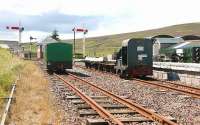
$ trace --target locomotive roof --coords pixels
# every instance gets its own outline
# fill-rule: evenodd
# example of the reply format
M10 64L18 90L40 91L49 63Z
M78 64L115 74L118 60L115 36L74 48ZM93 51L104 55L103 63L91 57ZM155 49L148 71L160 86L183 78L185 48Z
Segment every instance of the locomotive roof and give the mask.
M186 41L187 40L200 40L200 36L194 35L187 35L180 37L182 38Z
M122 46L127 46L130 39L126 39L122 41Z
M130 39L126 39L122 41L122 46L124 47L128 45L128 42L133 41L143 40L148 39L152 39L150 38L134 38Z
M150 38L156 39L154 38L174 38L174 37L170 35L166 35L162 34L164 35L157 35Z

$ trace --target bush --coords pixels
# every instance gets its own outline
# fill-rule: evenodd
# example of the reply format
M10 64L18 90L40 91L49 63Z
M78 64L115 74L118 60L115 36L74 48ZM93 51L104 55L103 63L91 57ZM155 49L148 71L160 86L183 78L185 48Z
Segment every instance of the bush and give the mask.
M23 65L22 61L18 58L12 55L8 50L0 48L0 96L6 96L8 93L10 89L11 84L13 84L18 75L20 70L23 66Z

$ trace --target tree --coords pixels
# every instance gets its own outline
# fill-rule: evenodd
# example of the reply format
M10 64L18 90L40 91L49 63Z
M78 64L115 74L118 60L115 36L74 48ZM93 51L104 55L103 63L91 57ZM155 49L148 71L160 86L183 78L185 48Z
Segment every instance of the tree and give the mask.
M56 40L60 40L59 37L58 32L59 31L55 30L52 32L52 36L51 37Z

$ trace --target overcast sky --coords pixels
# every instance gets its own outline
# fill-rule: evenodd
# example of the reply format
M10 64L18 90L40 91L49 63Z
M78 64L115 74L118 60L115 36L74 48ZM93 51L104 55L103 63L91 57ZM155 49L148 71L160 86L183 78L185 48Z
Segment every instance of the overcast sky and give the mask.
M72 27L86 27L89 31L87 36L96 36L112 34L120 33L137 31L155 28L177 24L195 22L200 22L200 0L0 0L0 39L7 39L18 40L18 32L10 30L6 30L6 26L18 26L20 20L22 25L25 29L22 38L23 42L29 41L30 35L37 38L40 40L44 38L48 35L55 29L57 29L61 37L62 38L73 39ZM78 37L80 37L83 35L79 32Z

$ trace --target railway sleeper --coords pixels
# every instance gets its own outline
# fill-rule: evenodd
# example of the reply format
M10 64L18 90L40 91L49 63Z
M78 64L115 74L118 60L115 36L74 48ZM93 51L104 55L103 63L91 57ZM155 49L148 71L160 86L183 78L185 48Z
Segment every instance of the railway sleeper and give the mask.
M72 103L76 105L79 104L85 104L86 102L82 100L79 100L75 99L77 100L72 100ZM107 100L97 99L99 100L95 100L95 102L100 103L111 103L109 102L111 101Z
M127 108L127 107L123 105L119 105L107 104L102 104L100 105L104 108L111 109L115 109L118 108L116 109L121 108ZM77 105L77 107L79 110L82 109L91 109L91 107L87 104L81 104Z
M135 116L135 115L139 113L137 112L132 110L126 109L120 109L118 110L108 111L112 114L130 114ZM99 115L96 111L92 110L86 110L88 111L84 110L79 110L79 115L80 117L94 115Z
M125 123L136 122L152 122L152 121L144 117L134 117L130 118L119 118L120 121ZM94 119L88 118L86 124L87 125L108 125L108 122L103 119Z
M109 109L121 109L117 111L111 110L110 113L113 114L133 114L133 117L129 118L120 118L118 119L122 122L150 122L152 121L144 117L141 117L141 115L137 115L138 113L134 111L128 111L127 107L123 105L118 105L114 104L116 105L110 104L99 104L103 107ZM94 110L92 111L85 111L83 112L79 111L79 115L82 116L89 115L93 115L97 114ZM79 110L82 109L91 109L91 107L89 105L85 104L81 104L83 103L79 104L78 103L77 107ZM65 98L70 99L73 101L75 99L80 99L77 101L81 102L80 97L74 96L68 96ZM103 96L99 96L100 100L102 98L107 98L109 97ZM98 96L94 96L92 97L91 95L91 98L95 99L94 98L98 99ZM107 121L103 122L101 122L101 125L104 123L108 124L107 123ZM61 92L65 92L63 91L61 91L65 89L61 88L63 87L60 88ZM95 124L100 122L94 122L94 124L98 125L99 124ZM88 125L92 122L87 122L88 124ZM71 97L73 98L68 98ZM174 120L176 119L171 119ZM94 121L94 119L92 120Z
M105 96L89 96L93 99L107 99L109 97ZM67 96L66 99L71 99L69 100L78 99L82 99L78 96Z

